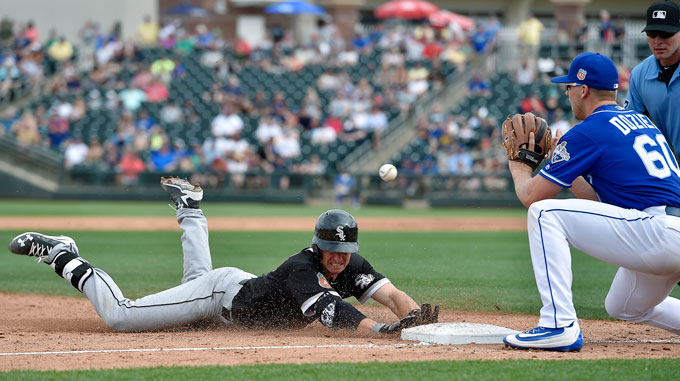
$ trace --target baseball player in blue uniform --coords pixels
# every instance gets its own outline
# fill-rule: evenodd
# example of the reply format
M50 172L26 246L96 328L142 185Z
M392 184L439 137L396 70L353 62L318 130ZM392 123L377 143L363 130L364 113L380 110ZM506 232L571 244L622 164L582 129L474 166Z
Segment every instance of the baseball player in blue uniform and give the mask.
M680 6L672 1L662 1L652 4L647 10L647 24L643 31L647 34L648 45L653 54L644 60L632 70L629 81L629 88L624 107L631 109L648 116L665 136L677 155L680 148L680 112L676 109L680 98L680 72L678 68L680 60Z
M88 297L98 314L111 329L118 331L147 331L179 326L202 320L215 320L250 328L269 329L298 329L318 319L321 324L332 329L354 330L368 334L390 334L399 332L402 328L436 322L438 318L438 308L426 303L419 307L406 293L397 288L384 276L373 269L369 262L358 254L358 228L355 218L343 210L334 209L324 212L317 220L311 246L291 256L276 269L259 277L237 268L229 267L213 269L208 241L207 222L200 207L203 191L198 185L191 185L188 181L172 177L161 182L177 209L177 219L182 230L183 266L182 283L176 287L134 300L126 298L111 277L101 269L95 268L79 255L79 250L72 238L64 236L51 236L30 232L17 235L8 246L12 253L36 257L51 266L55 271ZM400 319L391 324L377 323L343 300L353 296L362 303L371 298L388 307Z
M595 258L619 266L605 301L605 308L610 315L623 320L648 324L680 335L680 300L668 296L680 277L680 169L664 136L647 116L619 107L615 102L618 85L618 73L615 65L608 57L593 53L584 53L574 58L567 75L553 78L553 82L566 84L566 91L575 119L583 121L564 134L559 134L553 141L554 150L548 164L534 177L529 166L518 161L509 162L517 196L528 209L528 232L532 262L537 285L543 303L537 328L504 338L509 347L565 351L579 351L584 343L572 299L571 246ZM577 197L570 199L554 199L562 188L567 188Z

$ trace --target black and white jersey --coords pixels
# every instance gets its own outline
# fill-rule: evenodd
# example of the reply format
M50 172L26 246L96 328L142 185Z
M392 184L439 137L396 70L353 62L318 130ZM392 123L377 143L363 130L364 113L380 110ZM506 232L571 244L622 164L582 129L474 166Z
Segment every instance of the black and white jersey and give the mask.
M368 261L357 254L351 254L349 264L337 277L335 282L329 282L323 274L319 256L311 248L307 248L290 257L276 269L265 275L248 280L232 301L231 316L234 322L245 327L265 329L299 329L319 318L320 314L315 305L318 299L327 292L343 299L353 296L363 305L380 287L391 282L381 274L375 271Z

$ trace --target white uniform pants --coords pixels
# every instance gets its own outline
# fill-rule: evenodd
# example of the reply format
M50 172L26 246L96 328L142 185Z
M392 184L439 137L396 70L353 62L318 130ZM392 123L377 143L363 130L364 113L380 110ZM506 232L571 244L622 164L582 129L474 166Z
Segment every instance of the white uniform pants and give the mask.
M183 276L181 285L133 301L124 297L121 291L110 276L100 269L95 269L95 273L85 283L83 289L84 293L92 303L97 312L109 327L117 331L132 331L155 330L178 326L204 319L220 317L222 307L231 308L231 302L242 286L239 282L256 276L237 268L226 267L213 270L208 240L207 222L201 210L187 208L178 210L177 219L183 232L182 239L183 257Z
M528 215L528 231L532 261L537 285L543 305L540 312L539 326L554 328L567 326L577 318L572 299L572 278L570 245L593 257L620 267L613 281L605 302L606 311L614 317L625 320L644 323L680 334L680 300L668 296L680 279L680 217L665 215L664 207L652 207L643 211L621 208L600 202L578 199L555 200L549 199L531 204Z

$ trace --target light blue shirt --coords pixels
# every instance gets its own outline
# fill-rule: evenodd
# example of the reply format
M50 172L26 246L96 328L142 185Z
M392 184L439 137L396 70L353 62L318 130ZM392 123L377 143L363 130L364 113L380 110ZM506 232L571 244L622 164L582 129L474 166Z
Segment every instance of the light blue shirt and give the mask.
M624 107L631 109L648 116L664 135L672 146L676 155L680 154L680 70L676 69L667 88L665 83L657 79L661 70L657 60L653 55L645 59L633 69L630 76L628 93Z

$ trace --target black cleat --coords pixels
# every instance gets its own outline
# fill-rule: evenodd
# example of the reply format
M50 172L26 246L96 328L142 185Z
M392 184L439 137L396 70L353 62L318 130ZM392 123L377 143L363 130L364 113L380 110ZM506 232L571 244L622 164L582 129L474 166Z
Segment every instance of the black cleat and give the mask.
M199 184L193 185L187 180L172 176L168 178L161 177L161 187L167 192L170 197L172 202L177 210L187 208L200 209L200 202L203 196L203 191Z
M51 250L59 244L64 244L72 246L73 253L77 254L77 247L74 240L72 238L65 236L50 236L34 232L25 232L15 237L9 244L9 250L14 254L31 256L37 258L39 262L47 259Z

